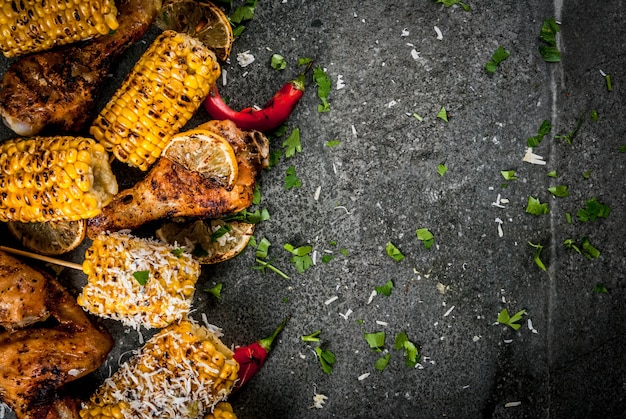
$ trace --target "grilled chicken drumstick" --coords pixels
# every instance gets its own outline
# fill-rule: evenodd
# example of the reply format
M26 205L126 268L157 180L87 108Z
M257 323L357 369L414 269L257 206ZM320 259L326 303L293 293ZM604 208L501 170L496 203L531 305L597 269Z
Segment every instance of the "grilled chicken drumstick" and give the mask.
M85 313L72 296L55 279L43 273L44 289L28 297L39 299L43 294L49 317L46 321L12 331L7 330L0 332L0 398L12 408L20 419L60 418L76 417L78 403L71 399L59 399L57 391L62 385L86 375L98 368L104 361L113 344L111 336L104 330L92 324ZM9 281L11 277L22 276L40 277L40 272L23 264L24 272L7 272ZM7 261L10 256L4 255L2 261ZM18 266L17 262L10 266Z
M54 128L61 132L79 132L92 120L97 94L110 69L112 62L129 46L144 35L150 26L160 6L160 0L123 0L118 3L119 16L119 27L112 34L99 37L82 44L71 44L50 51L28 55L14 62L4 75L0 83L0 113L6 125L20 136L31 136L49 128Z
M136 228L148 222L166 218L183 217L217 218L244 210L251 205L255 184L255 176L268 165L269 147L267 138L258 131L245 132L238 129L232 121L213 121L198 128L209 129L224 137L234 149L238 166L238 175L232 188L227 188L195 171L186 169L182 165L162 156L144 178L132 187L118 193L99 215L88 220L87 235L92 239L102 232Z

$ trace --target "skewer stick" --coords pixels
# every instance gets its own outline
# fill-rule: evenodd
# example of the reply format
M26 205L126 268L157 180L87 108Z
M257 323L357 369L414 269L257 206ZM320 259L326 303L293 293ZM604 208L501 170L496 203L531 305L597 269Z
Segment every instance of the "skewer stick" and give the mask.
M41 255L34 253L12 248L4 246L0 246L0 250L6 251L6 252L39 260L74 269L82 271L82 265L75 263L62 260Z

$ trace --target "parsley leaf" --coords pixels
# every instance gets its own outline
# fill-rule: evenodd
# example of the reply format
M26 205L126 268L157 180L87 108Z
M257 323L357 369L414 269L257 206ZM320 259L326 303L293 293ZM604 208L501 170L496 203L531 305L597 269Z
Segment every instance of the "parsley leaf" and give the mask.
M278 70L284 70L287 66L286 60L285 59L282 55L278 54L273 54L271 58L271 60L270 64L273 69Z
M585 207L579 210L577 214L578 219L582 222L595 221L598 217L607 219L611 211L611 208L601 203L595 197L585 202Z
M252 269L261 271L264 275L267 268L280 276L285 279L289 279L289 276L273 265L270 262L257 258L256 257L255 262L258 264L254 266L253 265Z
M139 271L133 272L132 276L136 279L139 284L143 286L147 284L149 277L149 270L142 270L144 271Z
M608 289L601 283L599 282L594 286L593 291L595 293L608 293Z
M415 344L410 341L409 340L406 332L402 332L396 335L394 346L395 350L404 350L405 364L410 367L414 367L420 359L419 351Z
M553 138L558 139L564 139L571 145L574 138L578 132L584 122L584 120L585 114L583 113L579 119L576 126L572 131L567 134L563 135L557 135Z
M519 311L512 316L509 315L508 311L505 307L499 314L497 318L497 322L505 325L509 326L515 330L517 330L522 326L518 323L522 318L522 317L526 312L526 310Z
M390 242L388 242L385 249L387 254L392 258L398 262L404 259L405 257L401 252L395 245Z
M257 0L246 0L245 4L236 8L234 12L228 17L233 27L233 36L238 37L242 33L245 28L244 22L251 20L254 16L255 10L257 4Z
M535 263L541 270L546 271L546 266L545 266L540 257L542 249L543 251L543 247L540 243L535 244L529 241L528 243L531 247L536 248L535 253L533 258Z
M325 143L325 146L330 148L331 147L335 147L341 144L341 141L339 140L330 140Z
M385 344L385 340L386 336L384 330L379 332L371 333L364 333L364 337L368 344L370 348L378 352L382 352L383 348Z
M374 365L375 369L382 372L388 365L390 361L391 356L388 352L382 357L378 359L377 359Z
M564 185L558 185L550 187L548 189L554 196L559 197L565 197L569 196L569 194L568 187Z
M299 128L295 128L283 143L282 146L285 151L285 158L289 158L294 156L296 152L302 152L302 147L300 139L300 132Z
M501 171L501 174L505 180L518 180L518 178L516 172L513 170L509 170L505 171Z
M217 284L210 288L205 289L204 291L209 293L215 297L219 300L221 297L221 293L223 285L221 282L217 283Z
M542 215L550 213L549 207L547 203L541 203L539 199L529 196L527 205L526 212L533 215Z
M541 125L536 136L527 139L527 143L528 147L534 148L538 146L543 139L543 137L551 131L552 127L550 120L544 120Z
M446 7L450 7L453 5L457 4L461 7L467 12L471 10L470 6L466 4L460 0L436 0L435 4L436 3L439 3L444 5Z
M266 259L268 255L269 248L271 244L269 240L265 238L262 238L260 242L258 244L256 251L256 257L262 259Z
M556 42L556 34L561 31L554 18L553 18L543 20L539 38L548 45L540 45L539 50L542 57L546 62L559 62L561 59L561 55Z
M320 341L319 335L321 334L321 329L318 330L308 335L305 335L301 336L302 341L309 342L316 342Z
M296 267L299 273L302 273L308 269L313 265L313 261L310 255L312 251L312 246L301 246L296 248L288 243L284 245L284 249L288 251L293 255L290 260Z
M302 184L301 180L297 177L295 169L296 168L292 165L286 169L285 184L285 189L297 188L301 188Z
M381 294L387 296L387 297L391 295L392 290L394 287L392 280L388 280L384 285L375 287L375 290L377 294Z
M218 239L227 234L232 230L232 228L230 224L224 224L212 233L210 238L211 242L216 242Z
M582 254L581 251L573 239L566 239L563 244L567 247L565 248L571 249L575 251L580 254Z
M333 366L336 362L336 358L334 354L329 350L325 350L318 346L314 349L320 362L323 371L327 374L332 374Z
M330 105L327 99L330 92L331 86L331 79L322 68L323 67L319 66L314 69L313 77L314 81L318 88L317 90L317 94L322 103L318 105L318 113L330 112Z
M582 250L584 255L590 260L592 260L598 258L601 254L599 250L592 245L588 238L584 237L581 241Z
M439 164L437 168L439 175L443 177L447 172L448 171L448 167L444 164Z
M555 178L557 177L557 171L555 170L553 170L547 173L547 175L548 177Z
M445 108L445 107L442 106L442 107L436 116L446 122L448 122L448 114Z
M432 233L426 228L421 228L417 230L416 231L416 235L418 239L418 240L422 241L423 244L425 249L430 249L434 244L434 237Z
M505 49L501 46L499 46L492 56L490 61L486 63L484 67L487 73L491 74L495 73L499 64L510 56L510 51Z
M172 254L177 257L181 257L182 256L184 252L184 248L177 248L172 250Z
M227 221L240 221L245 222L251 224L258 224L263 221L266 221L270 219L270 215L268 210L264 208L264 209L251 212L246 209L242 211L226 217L222 218L222 220Z

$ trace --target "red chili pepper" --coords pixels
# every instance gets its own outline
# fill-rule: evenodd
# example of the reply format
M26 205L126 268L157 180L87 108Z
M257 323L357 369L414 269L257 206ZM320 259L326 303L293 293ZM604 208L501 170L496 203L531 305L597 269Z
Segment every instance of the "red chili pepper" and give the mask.
M240 364L239 377L233 388L233 392L239 389L245 384L259 371L264 364L267 357L272 347L273 342L278 335L289 321L290 317L286 317L283 321L274 331L271 335L246 346L237 347L234 351L233 358Z
M209 95L204 102L204 106L209 115L214 119L219 120L223 120L227 119L233 121L241 130L255 130L263 132L268 132L277 128L287 120L296 105L304 93L305 87L305 76L312 64L312 61L307 67L304 72L295 79L287 82L268 102L262 109L250 108L245 108L240 111L236 111L229 107L222 99L217 89L217 85L213 85Z

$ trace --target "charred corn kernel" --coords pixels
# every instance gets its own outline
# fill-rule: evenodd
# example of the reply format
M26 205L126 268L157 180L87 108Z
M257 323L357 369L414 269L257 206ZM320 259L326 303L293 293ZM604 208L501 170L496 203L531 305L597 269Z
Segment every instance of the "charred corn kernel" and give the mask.
M165 140L165 144L188 122L208 95L211 87L219 77L220 69L214 53L196 39L182 33L166 30L154 41L131 71L109 102L96 118L90 130L91 135L113 153L117 159L145 171L161 154L163 147L161 142L154 139ZM148 152L138 151L139 146ZM137 141L129 140L136 136ZM193 82L187 80L194 77Z
M13 139L0 144L0 221L41 222L91 218L99 213L102 207L106 205L118 191L118 186L108 162L109 158L103 146L89 138L56 136ZM67 159L74 155L78 159Z
M232 405L227 402L224 401L217 403L214 407L211 412L207 413L203 419L237 419L237 417L233 411Z
M133 327L161 328L181 319L189 312L197 280L200 273L200 266L190 254L182 253L176 248L151 239L142 239L129 234L119 233L102 233L94 239L92 245L87 249L83 265L83 272L88 275L87 283L77 300L79 305L88 311L99 316L119 320L125 325Z
M239 371L239 365L233 358L233 352L221 342L217 333L191 320L185 319L162 330L149 339L143 347L137 350L128 362L120 366L118 370L100 386L88 402L83 405L80 415L82 419L111 418L119 411L120 417L145 418L198 418L211 411L215 418L232 419L236 416L215 416L216 412L232 412L232 408L221 403L230 393ZM215 365L210 361L218 352L224 361L222 366ZM226 380L215 380L220 375L227 376ZM203 344L209 342L210 346Z
M0 10L0 49L7 58L28 53L46 50L58 45L62 45L100 35L105 35L118 28L117 11L114 0L93 0L77 3L64 0L49 0L45 1L35 0L5 0Z

